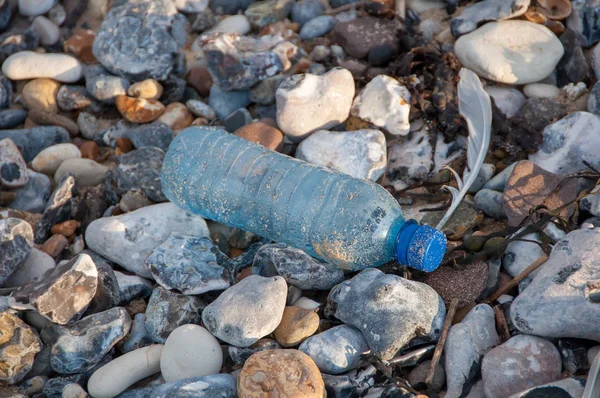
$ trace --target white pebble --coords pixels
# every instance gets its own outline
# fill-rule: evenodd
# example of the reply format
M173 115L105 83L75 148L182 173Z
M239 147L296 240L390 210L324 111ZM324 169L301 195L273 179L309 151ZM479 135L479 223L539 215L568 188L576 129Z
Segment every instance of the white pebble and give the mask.
M12 80L25 80L39 78L49 78L66 83L72 83L77 81L82 77L83 68L80 62L75 58L69 55L52 53L48 54L41 54L30 51L22 51L9 56L2 65L2 73Z
M526 85L523 89L523 93L529 98L535 97L540 98L553 98L557 97L560 93L560 89L554 85L541 83L534 83Z
M238 15L234 15L226 17L210 29L203 34L206 34L220 32L225 32L238 33L243 35L251 31L251 27L250 23L245 15L242 14Z
M188 324L179 327L172 332L166 340L162 356L160 362L160 367L162 375L166 382L170 382L193 377L198 377L217 374L222 366L223 358L222 350L218 341L209 331L199 325Z
M90 378L87 385L89 394L94 398L112 398L124 391L133 384L160 371L160 362L163 345L157 344L135 350L118 357L94 372Z
M50 10L55 4L58 0L18 0L19 13L24 16L35 16L44 14Z
M59 41L60 35L60 30L58 26L53 22L47 18L43 16L38 16L33 20L32 25L37 32L40 36L40 43L43 45L53 45Z
M313 300L306 297L301 297L301 298L297 300L294 304L294 306L302 308L308 310L314 310L318 309L321 305L321 304Z
M38 172L50 175L54 174L59 167L65 160L75 158L81 158L81 153L78 147L70 143L65 143L61 144L57 144L44 149L33 159L31 165L34 170Z

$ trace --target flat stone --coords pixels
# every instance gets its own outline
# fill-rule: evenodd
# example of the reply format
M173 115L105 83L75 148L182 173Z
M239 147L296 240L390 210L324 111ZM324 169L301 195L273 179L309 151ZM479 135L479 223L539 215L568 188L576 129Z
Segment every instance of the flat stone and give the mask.
M357 368L361 362L361 355L369 350L367 343L360 330L348 325L340 325L308 338L302 343L298 349L309 356L323 373L332 374L339 374Z
M174 330L166 340L160 360L160 365L161 373L166 382L172 382L180 380L210 375L219 373L223 360L223 354L218 340L214 337L203 327L196 325L183 325Z
M103 182L106 174L110 169L109 167L96 162L90 159L80 158L71 158L62 162L54 174L54 180L58 183L65 175L70 174L75 176L77 182L77 186L80 187L94 186Z
M332 33L336 41L344 50L348 55L359 59L366 58L371 51L379 47L384 46L391 48L394 52L398 52L400 44L397 32L397 26L394 21L370 16L366 16L347 21L339 21L335 26Z
M178 42L177 31L177 24L182 22L176 17L178 13L173 2L169 0L152 1L124 2L111 8L104 18L101 26L96 35L93 46L93 53L96 58L106 69L119 76L136 81L152 78L160 81L167 79L168 75L175 71L177 61L182 44Z
M146 146L130 152L120 157L118 167L112 172L111 177L115 182L118 193L123 194L128 191L141 191L146 196L156 202L163 202L167 199L162 192L160 184L160 174L165 154L163 150L153 146Z
M217 117L222 120L238 109L245 107L250 104L249 91L245 90L239 91L226 91L213 84L210 89L210 93L208 101L210 106L215 112Z
M600 127L600 117L586 112L575 112L546 127L543 132L543 141L538 152L530 155L529 159L537 165L552 173L566 174L573 173L586 168L582 161L587 161L594 167L600 166L600 161L593 150L596 142L600 141L600 135L596 133Z
M294 4L294 0L262 0L264 1L253 2L248 6L244 13L250 22L252 26L260 30L266 26L278 21L284 20L290 13Z
M545 170L534 161L523 160L517 163L513 170L505 188L503 197L504 211L511 226L517 226L528 216L530 210L542 205L551 210L564 207L560 212L561 217L569 218L575 210L575 204L565 207L570 201L575 201L580 190L579 182L575 179L569 179ZM543 156L543 149L538 154ZM533 159L541 157L533 155ZM543 166L549 163L543 161Z
M325 74L319 76L311 74L296 75L286 78L279 86L276 93L277 113L277 124L287 137L296 142L300 141L315 131L323 129L329 129L338 125L345 121L348 117L354 94L354 79L348 70L340 68L334 68Z
M284 310L282 318L280 323L273 333L278 343L285 347L293 347L298 345L304 340L315 333L319 326L319 316L313 311L293 306L287 306Z
M32 369L35 356L42 350L42 343L36 331L11 312L5 311L0 313L0 328L2 331L2 335L0 339L0 381L4 383L13 384L20 382L28 373Z
M288 284L303 290L328 290L344 280L344 274L341 269L333 265L315 259L300 249L293 248L284 244L268 244L261 247L254 258L252 269L253 273L265 277L282 276Z
M318 368L310 357L297 350L266 350L255 354L247 360L242 369L238 381L238 391L240 396L251 398L256 398L271 394L278 396L321 398L327 396L323 380Z
M8 218L0 219L0 286L4 285L19 266L30 254L33 246L33 231L30 225L25 221L15 218Z
M474 71L480 76L497 82L513 84L524 84L536 82L542 80L552 72L563 55L564 51L562 44L554 34L545 26L522 20L510 20L512 21L490 22L470 33L462 36L455 42L455 52L462 65ZM532 68L533 63L536 67Z
M34 310L51 321L60 325L65 325L78 318L84 312L95 295L98 283L98 272L92 259L87 254L81 254L70 260L59 263L56 267L45 273L43 277L19 288L10 294L9 303L14 309L29 310Z
M290 69L295 59L299 57L299 50L295 45L279 36L273 35L262 36L256 39L235 33L219 33L205 36L201 40L203 53L206 59L206 65L214 82L225 91L238 90L245 90L250 88L260 81Z
M431 288L423 283L411 281L392 274L387 275L377 269L365 269L353 278L343 282L332 289L327 300L327 309L334 316L349 325L358 328L363 334L373 354L384 360L393 358L399 350L416 337L434 340L440 332L446 312L442 298Z
M24 122L27 116L27 111L20 109L9 109L7 110L0 111L0 129L9 129L14 127Z
M29 179L29 175L27 171L27 167L21 153L13 141L9 138L0 140L0 186L11 188L21 187L27 184Z
M597 273L593 265L595 261L594 244L600 237L599 231L595 229L584 229L571 232L555 245L548 261L541 267L527 288L516 298L511 307L511 320L519 330L545 337L559 337L582 338L594 340L599 339L593 332L596 327L595 317L597 311L596 300L597 292L596 287ZM589 319L582 323L580 319Z
M483 359L481 372L484 385L485 395L490 398L502 398L535 386L548 383L559 379L561 370L561 364L559 352L550 341L534 336L521 334L513 337L503 344L489 351Z
M473 4L465 8L459 16L452 18L451 23L452 34L457 37L475 30L480 24L490 21L496 21L510 19L523 15L527 10L531 0L512 0L508 2L501 0L487 0L485 1Z
M155 342L164 344L171 333L180 326L188 324L197 324L200 320L200 314L205 309L206 305L202 299L196 296L188 296L167 291L157 286L150 297L145 314L146 320L145 326L151 339Z
M28 121L38 125L59 126L65 128L69 132L70 136L75 137L80 133L78 124L70 118L59 114L46 112L35 109L31 109L28 114Z
M478 304L461 321L450 328L445 348L445 364L447 388L447 396L452 397L458 397L467 394L479 372L483 356L489 352L492 348L501 342L495 327L495 315L493 310L488 304Z
M234 132L240 128L252 122L252 117L249 111L245 108L240 108L228 116L223 122L223 128L230 133Z
M300 39L307 40L325 35L334 28L337 22L336 18L332 16L326 15L322 15L310 20L305 24L302 27L299 33Z
M140 380L150 376L160 371L160 359L163 349L163 345L152 345L152 346L141 348L118 357L94 372L87 383L87 388L91 396L96 397L114 397L126 390L128 387ZM135 368L135 372L128 371Z
M195 398L212 398L216 397L223 398L237 398L236 378L229 374L217 374L172 382L150 387L127 391L120 395L119 398L144 398L150 396L176 398L186 398L192 396Z
M77 195L76 182L75 177L71 175L66 175L58 183L46 205L42 217L36 225L35 236L36 243L43 243L50 235L50 230L54 225L70 219L72 214L73 206L73 197Z
M504 115L509 119L517 115L520 109L522 108L526 101L525 96L519 90L512 88L489 86L483 87L493 100L495 104Z
M458 308L465 307L475 302L485 288L488 272L488 266L483 260L475 260L464 268L460 270L449 267L439 267L434 271L427 274L423 282L435 290L441 297L448 307L453 299L458 299Z
M55 144L69 142L70 138L69 134L63 127L47 126L42 127L35 127L30 129L8 130L0 130L0 140L10 138L19 148L25 162L30 162L40 152L44 149Z
M145 261L154 249L166 240L172 232L176 232L201 237L209 236L208 229L205 222L201 217L189 215L171 203L163 203L142 208L133 212L117 216L97 219L88 226L85 237L88 247L92 250L132 272L147 278L151 278L151 274L146 265Z
M210 239L203 237L198 237L176 233L172 233L165 242L155 248L146 260L146 264L154 279L165 289L178 291L188 295L195 295L205 293L209 291L226 289L230 286L228 272L217 262L216 249Z
M41 332L42 340L51 347L51 354L50 363L54 371L61 374L73 374L87 371L94 367L111 349L117 343L128 334L131 324L131 320L124 308L116 307L106 311L88 316L67 326L49 324Z
M82 76L83 71L82 66L77 59L68 55L64 54L53 53L41 54L30 51L20 51L8 57L2 64L2 73L12 80L25 80L39 78L47 78L56 80L60 82L71 83L78 81Z
M535 387L510 396L509 398L535 398L536 396L543 397L557 397L574 398L583 396L585 384L585 380L581 378L570 377L568 378Z
M385 135L378 130L358 130L345 132L318 130L301 142L296 151L295 157L318 165L336 170L361 179L378 180L384 172L387 165L387 149Z
M61 164L66 160L74 158L81 158L81 153L78 147L70 143L65 143L63 144L57 144L49 147L43 150L33 159L31 164L33 169L38 172L50 175L53 175Z
M213 335L230 344L240 347L247 347L253 344L263 337L273 332L280 323L286 303L287 287L284 279L278 276L268 278L252 275L245 278L225 291L214 301L207 306L202 313L202 319L205 326Z

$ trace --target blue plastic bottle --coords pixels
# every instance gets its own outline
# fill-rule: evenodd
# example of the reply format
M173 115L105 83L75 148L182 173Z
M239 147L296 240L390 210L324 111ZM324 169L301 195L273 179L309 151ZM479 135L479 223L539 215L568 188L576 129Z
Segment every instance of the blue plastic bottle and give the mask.
M382 187L372 182L355 178L281 154L216 128L192 127L181 132L171 144L164 160L161 179L163 193L173 202L187 211L229 226L240 228L265 238L299 248L314 256L349 270L357 270L381 265L393 260L410 267L430 272L437 268L445 253L446 241L444 234L428 226L420 226L414 221L406 222L397 201Z

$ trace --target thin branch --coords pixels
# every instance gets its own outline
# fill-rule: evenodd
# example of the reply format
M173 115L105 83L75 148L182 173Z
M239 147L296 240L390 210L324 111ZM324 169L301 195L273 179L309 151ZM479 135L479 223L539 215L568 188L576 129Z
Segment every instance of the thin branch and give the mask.
M535 261L514 278L508 283L489 296L487 301L492 302L498 299L501 295L505 293L511 289L517 286L520 282L546 262L548 258L548 256L544 254Z
M435 374L436 369L438 364L447 339L448 333L450 328L458 306L458 302L459 302L457 298L453 298L450 304L439 339L436 346L433 357L431 361L430 366L425 382L427 385L431 385Z

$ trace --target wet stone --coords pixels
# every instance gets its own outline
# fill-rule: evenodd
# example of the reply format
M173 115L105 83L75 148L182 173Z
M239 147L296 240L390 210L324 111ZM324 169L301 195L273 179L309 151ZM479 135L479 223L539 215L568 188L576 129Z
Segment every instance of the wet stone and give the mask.
M315 259L300 249L293 248L284 244L268 244L260 248L255 257L252 267L253 273L264 277L280 276L284 278L288 284L303 290L327 290L340 283L344 280L344 274L341 269L333 265Z
M59 181L50 198L46 204L42 217L37 225L35 233L35 239L36 243L43 243L49 237L52 226L72 218L71 216L73 205L73 198L77 195L76 180L73 175L67 174Z
M343 322L361 330L373 354L382 359L390 359L411 340L416 337L427 339L435 339L440 332L446 312L442 298L431 288L423 283L411 281L395 275L385 274L377 269L365 269L354 277L334 287L329 294L327 301L327 311Z
M0 111L0 129L9 129L15 127L20 124L23 123L27 116L27 111L19 109L10 109L6 110Z
M14 314L8 311L0 312L0 330L2 330L0 337L0 382L11 384L15 384L22 380L33 367L34 357L41 351L42 345L41 341L36 331L20 319Z
M0 220L0 287L7 281L17 268L30 254L33 246L33 231L30 225L25 221L15 218L5 218Z
M180 44L175 36L178 23L182 22L176 18L177 10L171 0L153 1L129 2L112 7L105 17L94 41L93 54L100 63L114 74L134 80L142 80L148 78L153 78L157 80L165 80L176 67L175 63L179 55ZM136 48L136 51L129 51L128 48Z
M145 314L146 320L145 325L150 337L154 342L164 344L167 338L171 332L180 326L187 324L198 324L200 320L200 313L205 309L206 305L204 301L200 298L195 296L188 296L164 290L162 287L156 287L150 297Z
M0 140L0 186L3 186L11 188L20 187L27 184L29 176L25 162L19 150L13 141L9 138Z
M18 309L35 310L41 315L58 324L65 325L81 316L88 306L95 295L98 284L98 272L92 259L87 254L82 254L70 260L59 263L56 267L45 273L43 277L19 288L10 295L9 302L13 308Z
M185 235L173 232L166 241L155 249L145 261L155 280L164 288L170 290L175 290L188 295L196 295L215 290L223 290L230 287L228 273L218 262L212 241L208 238Z
M67 326L54 325L50 324L41 331L42 340L51 347L51 357L50 362L53 369L59 374L71 374L84 372L89 370L99 363L102 358L110 351L113 346L128 334L131 324L131 320L124 308L116 307L103 312L88 316Z

